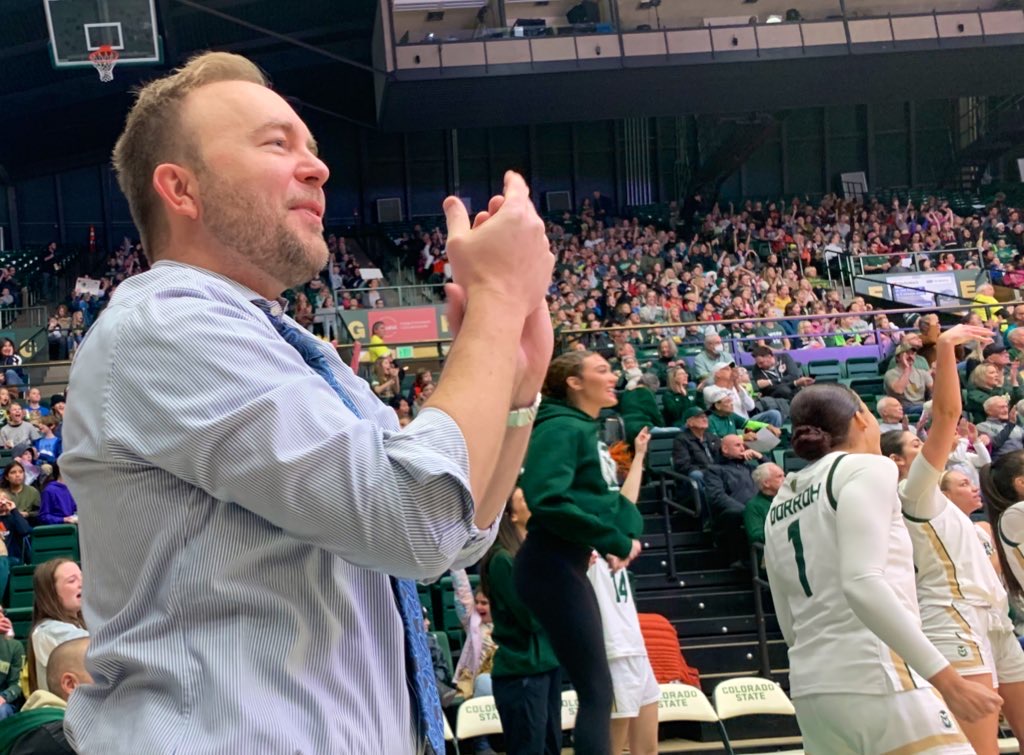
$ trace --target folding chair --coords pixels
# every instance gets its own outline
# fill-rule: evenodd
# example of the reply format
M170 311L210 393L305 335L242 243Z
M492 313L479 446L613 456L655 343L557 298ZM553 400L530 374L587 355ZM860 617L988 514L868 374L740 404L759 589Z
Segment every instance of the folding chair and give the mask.
M675 683L659 684L661 695L658 708L658 723L673 721L712 723L717 726L725 752L729 755L735 755L724 726L714 708L701 690L690 685Z
M502 733L501 721L492 696L481 696L469 699L460 705L457 713L455 737L457 741L485 735Z
M757 677L738 677L718 683L713 693L714 703L719 720L724 721L741 716L754 715L779 715L796 716L795 708L781 687L771 680ZM775 755L802 755L802 750L789 750Z
M579 705L577 693L573 690L567 690L562 692L561 698L561 729L564 731L574 729L576 721L576 717Z

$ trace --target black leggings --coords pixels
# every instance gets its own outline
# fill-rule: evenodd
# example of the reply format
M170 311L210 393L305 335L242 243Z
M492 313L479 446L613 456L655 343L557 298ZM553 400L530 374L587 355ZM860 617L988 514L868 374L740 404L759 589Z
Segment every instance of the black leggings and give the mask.
M534 614L547 633L558 659L568 674L579 700L574 738L576 755L610 755L610 720L613 704L613 687L606 654L599 605L586 574L592 549L565 541L539 530L530 533L517 555L514 572L516 589L522 601Z

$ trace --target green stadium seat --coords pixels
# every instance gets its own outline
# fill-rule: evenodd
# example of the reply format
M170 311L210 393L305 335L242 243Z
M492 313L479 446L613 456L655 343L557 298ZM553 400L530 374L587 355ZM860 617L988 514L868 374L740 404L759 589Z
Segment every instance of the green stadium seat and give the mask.
M430 633L436 640L440 649L445 657L447 672L447 678L451 680L454 676L454 664L448 636L445 632L434 631Z
M818 382L838 382L843 376L842 367L839 359L812 361L807 364L807 373L810 377L814 377Z
M29 566L20 565L12 567L8 588L8 593L5 599L4 608L31 608L34 603L34 589L33 584L34 566Z
M59 557L67 557L76 561L80 561L77 525L68 524L38 526L34 528L31 536L32 546L32 564L39 564L51 559Z
M847 375L851 378L859 376L876 376L880 374L879 364L879 360L873 357L854 357L846 360L846 369Z
M453 581L449 575L439 580L438 585L441 601L440 600L441 611L438 629L446 633L450 642L450 646L453 651L461 650L464 640L464 631L455 607L455 599ZM479 585L479 575L468 575L471 588L475 591Z
M868 396L884 395L884 379L880 376L874 377L859 377L850 380L849 384L851 389L864 399Z
M5 611L13 626L15 639L27 643L31 629L33 608L10 608Z
M783 452L782 459L782 468L786 474L800 470L808 466L809 462L796 455L790 448Z

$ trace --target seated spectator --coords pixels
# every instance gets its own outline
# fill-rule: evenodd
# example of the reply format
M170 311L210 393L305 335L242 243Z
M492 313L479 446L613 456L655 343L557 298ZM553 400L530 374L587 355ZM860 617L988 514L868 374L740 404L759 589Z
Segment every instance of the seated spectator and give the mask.
M801 320L797 325L797 334L799 335L801 344L798 348L802 350L811 349L819 349L826 348L825 340L816 333L814 324L808 320Z
M57 461L62 451L62 441L54 434L59 421L54 417L47 414L35 423L42 436L33 443L38 455L39 464L51 464Z
M423 368L416 371L409 397L410 404L413 404L422 392L426 385L433 384L433 376L431 370Z
M296 296L293 310L291 314L293 319L302 327L311 331L315 318L315 310L307 295L304 291L299 291Z
M669 338L664 338L659 342L658 349L658 359L651 364L650 369L658 378L660 386L666 386L668 369L685 364L678 356L678 349L674 341Z
M617 409L624 424L626 442L631 445L639 432L644 428L663 427L665 423L660 410L657 405L656 394L659 387L658 377L653 373L645 373L634 389L625 391L620 397Z
M38 689L29 697L21 711L13 721L18 722L17 737L10 745L9 755L72 755L75 751L68 742L63 730L63 719L69 697L79 685L92 683L93 679L85 667L85 657L89 642L89 637L79 637L62 643L53 649L47 669L47 690ZM2 742L8 744L4 730Z
M33 445L28 443L22 443L12 449L13 461L19 461L25 473L25 484L33 486L39 481L45 470L36 464L36 458L37 454Z
M78 347L83 339L88 326L85 319L85 313L81 310L77 310L71 314L71 320L70 329L67 336L67 348L68 358L73 357Z
M1010 349L1010 356L1013 361L1018 362L1024 361L1024 327L1017 327L1008 333L1006 337L1007 343ZM1024 305L1020 305L1017 309L1023 309Z
M403 428L413 420L410 402L405 396L394 396L388 403L394 410L398 419L399 426Z
M720 460L706 471L704 483L715 541L728 561L735 566L744 563L747 552L744 517L747 501L754 497L758 489L753 480L751 459L760 459L760 453L746 450L742 436L731 434L722 438Z
M814 378L803 376L801 369L789 355L783 352L776 355L768 346L756 346L752 351L755 363L751 376L755 386L762 395L787 401L791 400L802 387L815 383Z
M644 373L640 367L636 356L632 354L624 354L621 360L621 372L619 376L619 380L616 385L616 390L632 390L640 381Z
M25 517L33 517L37 516L40 504L40 496L38 490L25 482L25 471L21 461L12 461L4 468L2 478L0 482L0 490L7 497L14 501L19 512Z
M968 377L972 374L979 364L991 364L997 366L1004 376L1004 378L1009 378L1011 369L1011 356L1007 347L1003 344L991 343L982 350L983 361L979 362L976 358L968 357L965 361L965 370Z
M36 440L41 437L39 430L30 423L25 421L25 415L24 410L20 404L12 403L8 410L9 422L0 429L0 443L7 448L13 448L25 444L31 445Z
M78 524L77 505L69 490L62 480L58 463L52 463L52 477L42 490L39 517L39 523L45 525L66 523L67 524Z
M62 557L49 560L37 566L33 576L34 599L33 620L28 649L29 689L31 693L39 689L56 692L48 687L47 667L51 654L56 647L70 640L88 636L81 610L82 576L80 568L71 559Z
M989 437L991 441L991 455L994 461L1008 453L1024 450L1024 428L1019 427L1016 423L1017 417L1017 409L1011 409L1008 398L1004 395L989 398L984 404L985 420L977 424L978 431Z
M675 438L673 448L673 465L676 472L687 475L698 483L702 483L707 469L720 459L721 438L710 431L708 417L704 409L694 406L684 411L682 418L685 427Z
M374 362L372 366L372 377L370 383L372 390L383 401L389 401L400 393L401 387L401 374L399 368L395 366L390 357L383 357Z
M975 425L962 419L958 427L958 435L946 465L947 470L960 472L975 487L980 486L980 478L978 470L991 463L992 459L987 446L990 440L987 436L979 433Z
M985 402L990 398L997 396L1008 396L1009 403L1015 403L1024 397L1024 392L1019 382L1018 364L1011 367L1010 380L1007 381L1000 366L992 363L983 362L972 371L969 378L965 406L971 417L975 421L984 421L987 417L984 407Z
M972 309L984 322L988 323L997 319L1002 309L994 295L994 287L988 283L984 283L977 287L973 302L984 306L977 306Z
M56 317L49 317L47 328L48 344L48 356L51 361L63 360L67 358L67 338L68 334L62 329L58 320ZM3 304L2 298L0 298L0 305Z
M695 404L688 396L689 382L689 377L684 366L677 366L668 371L668 390L663 396L662 413L666 426L684 428L683 414Z
M733 400L733 407L732 411L744 418L760 423L766 423L778 428L783 422L782 414L778 410L773 409L758 413L751 416L750 412L755 408L754 401L742 383L743 376L740 369L732 362L726 363L722 362L713 368L711 381L707 383L703 391L705 406L710 407L716 402L710 396L720 396L723 390L729 393Z
M902 405L899 400L890 396L886 396L878 399L876 406L876 411L880 420L879 425L882 434L891 431L898 430L903 431L907 429L906 424L906 416Z
M933 380L930 370L919 366L915 361L918 357L917 348L910 343L909 338L905 338L896 351L894 361L897 363L884 374L884 385L887 395L899 400L905 411L920 411L924 402L930 398Z
M6 719L16 714L18 703L22 701L23 695L21 685L21 677L25 661L25 653L24 646L21 641L14 639L12 623L0 607L0 720Z
M765 463L756 467L752 472L752 478L759 491L746 504L744 512L744 524L748 539L752 543L765 543L764 527L767 515L771 504L786 477L782 468L773 463Z
M709 380L714 367L723 361L725 354L721 336L716 332L708 332L704 338L704 348L695 358L693 364L693 375L700 385Z
M12 566L23 564L28 550L28 539L33 529L18 510L16 504L8 497L0 491L0 595L6 591Z
M24 370L21 368L22 360L20 356L17 352L17 345L9 338L4 338L0 344L0 366L5 384L9 386L19 386L24 384L27 380Z
M65 407L65 396L57 394L50 398L50 409L51 415L57 419L58 424L55 430L55 434L58 438L62 438L62 426Z
M41 404L41 393L39 388L33 387L28 390L23 408L25 413L25 418L31 422L39 418L50 414L50 409Z
M782 432L777 428L767 423L745 418L734 411L733 396L724 389L714 387L705 390L704 397L710 408L708 416L709 428L712 432L722 438L728 435L737 433L748 439L752 439L759 429L768 428L778 436Z

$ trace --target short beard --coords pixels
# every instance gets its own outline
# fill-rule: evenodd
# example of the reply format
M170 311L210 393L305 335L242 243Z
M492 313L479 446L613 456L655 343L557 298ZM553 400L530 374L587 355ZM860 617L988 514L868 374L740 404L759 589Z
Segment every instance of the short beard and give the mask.
M285 290L316 278L326 265L330 256L323 236L317 236L305 243L284 222L259 194L245 192L226 186L208 170L198 171L203 193L202 210L204 223L217 241L237 253L240 259L247 261L263 273L281 283Z

